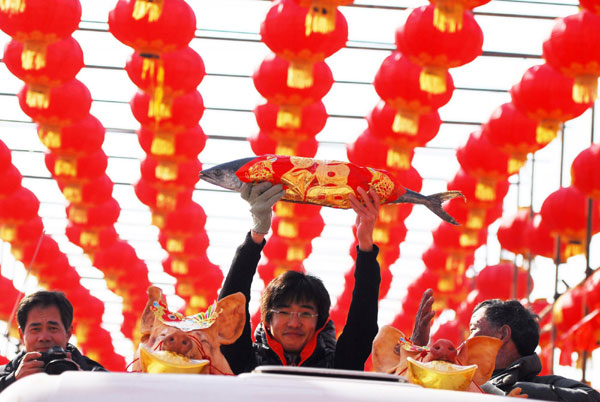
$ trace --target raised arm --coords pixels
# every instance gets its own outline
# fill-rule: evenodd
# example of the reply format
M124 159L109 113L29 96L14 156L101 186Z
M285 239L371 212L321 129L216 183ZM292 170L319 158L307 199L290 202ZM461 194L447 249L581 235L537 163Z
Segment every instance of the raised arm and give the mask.
M358 193L364 201L360 202L356 197L350 197L352 207L357 214L356 222L358 243L357 250L357 257L354 275L355 281L351 302L345 327L337 342L335 360L335 367L343 369L364 370L364 364L370 354L373 340L378 330L377 322L379 287L381 279L380 268L377 260L378 248L373 242L373 234L379 211L380 199L372 189L368 192L359 187Z
M432 289L427 289L423 294L415 319L415 322L412 335L410 336L410 340L415 344L421 346L426 346L429 342L431 322L435 315L435 311L433 309L434 298Z
M245 183L242 188L241 197L249 203L253 221L253 227L246 237L244 243L238 247L230 268L219 295L219 299L237 292L242 292L246 298L246 322L242 334L234 344L221 346L221 350L230 365L232 371L236 374L243 372L250 363L252 356L252 342L249 307L251 284L257 268L265 242L264 238L270 227L271 222L273 205L283 197L284 192L281 185L272 186L270 182L256 184Z

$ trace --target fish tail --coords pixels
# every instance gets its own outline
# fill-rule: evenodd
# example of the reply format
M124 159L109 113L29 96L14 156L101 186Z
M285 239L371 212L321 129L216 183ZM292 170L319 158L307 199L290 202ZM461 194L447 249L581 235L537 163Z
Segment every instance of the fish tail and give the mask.
M456 225L460 224L442 208L442 203L447 201L458 197L462 197L466 202L466 199L462 193L458 191L448 191L425 196L427 200L424 205L441 218L446 221L450 223Z

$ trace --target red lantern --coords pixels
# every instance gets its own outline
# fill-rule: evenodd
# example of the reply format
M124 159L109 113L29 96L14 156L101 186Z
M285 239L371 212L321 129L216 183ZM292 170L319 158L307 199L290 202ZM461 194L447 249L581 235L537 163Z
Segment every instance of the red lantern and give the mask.
M304 87L292 87L287 84L288 71L291 67L290 61L272 54L265 58L253 75L254 84L259 93L271 103L279 105L276 127L280 128L297 129L301 126L302 108L319 101L328 93L333 83L333 76L331 70L324 61L315 62L312 68L312 85Z
M417 133L419 121L418 115L432 112L446 104L451 98L454 88L452 77L446 72L445 80L446 84L446 91L438 94L433 94L420 89L419 78L423 70L422 67L410 61L408 57L396 51L386 58L381 65L375 77L374 86L378 94L386 103L397 111L392 126L394 132L400 132Z
M542 218L541 214L535 214L532 220L532 224L527 228L525 236L528 240L532 255L537 255L552 259L556 259L556 240L551 233L550 227L548 225ZM572 255L566 256L566 241L561 238L560 262L563 262Z
M302 263L312 251L312 246L310 242L306 242L299 240L289 239L285 239L279 236L272 236L263 251L266 257L271 261L284 261L288 263Z
M144 180L152 181L156 181L162 184L172 184L185 187L193 187L199 179L199 174L202 169L202 163L196 158L188 160L179 160L159 159L149 155L141 162L141 175Z
M580 0L580 6L596 14L600 15L600 2L597 1L599 0Z
M485 299L492 299L497 298L505 300L514 298L520 299L527 296L528 272L522 268L517 268L517 289L515 298L514 283L515 267L512 263L503 263L485 267L476 275L476 287L480 294Z
M572 185L584 193L593 198L600 199L600 175L597 174L600 169L600 144L593 144L588 148L581 152L574 160L571 167Z
M19 103L23 111L36 122L52 125L68 125L82 119L88 115L90 110L92 100L91 95L87 87L76 78L62 85L51 88L26 84L18 94Z
M305 88L313 86L313 65L317 62L322 61L340 49L345 46L348 34L348 28L347 23L342 13L336 9L336 20L335 29L326 33L312 31L307 33L305 22L308 13L308 9L301 7L293 0L280 0L271 7L261 25L261 36L263 41L274 53L290 62L286 77L286 86L298 88Z
M444 222L433 232L433 241L435 245L444 249L449 252L456 253L472 253L487 241L487 229L483 229L478 231L466 231L448 223Z
M208 248L209 242L208 236L205 230L201 230L192 234L191 236L182 236L181 233L168 233L168 231L162 230L159 235L159 241L163 249L167 251L169 254L174 256L178 254L200 254L205 253L207 248Z
M188 130L176 133L168 131L153 131L143 127L137 130L138 139L143 150L148 154L158 157L169 157L176 156L188 159L197 158L199 153L204 149L206 142L206 136L202 129L199 125L195 125Z
M64 150L70 150L85 153L90 153L100 149L104 141L105 133L104 127L100 121L89 113L87 116L68 125L62 126L56 126L40 123L37 129L40 140L48 149L57 151Z
M152 96L144 92L138 91L130 102L130 105L134 116L142 126L150 130L159 131L175 132L187 130L198 124L204 112L204 106L202 97L198 91L193 91L171 99L163 98L160 103L155 101ZM158 105L158 109L154 108ZM163 107L160 105L167 105Z
M510 90L511 97L515 106L529 117L538 121L536 141L540 143L548 143L552 141L563 123L580 115L591 106L591 103L577 103L573 101L572 96L573 79L565 76L547 64L530 67L525 73L519 83L515 84Z
M202 207L193 202L168 214L165 221L165 225L161 229L166 231L175 232L193 233L198 231L204 227L206 222L206 215Z
M89 180L60 180L57 182L66 200L72 203L100 204L106 201L112 197L113 183L109 177L105 174L104 174Z
M29 190L23 187L14 192L10 196L0 200L0 223L5 224L11 222L25 222L37 217L40 204L36 196Z
M66 210L66 214L70 222L93 227L112 226L117 220L120 213L120 207L118 203L114 198L111 198L104 203L89 205L72 203L67 206Z
M271 280L288 271L305 272L302 262L290 261L269 261L258 266L258 273L261 279L266 284L270 283Z
M498 241L499 241L502 248L516 254L520 254L526 256L531 253L530 244L530 240L528 237L529 226L532 226L532 216L530 208L522 208L515 214L507 217L503 217L497 232Z
M22 177L18 169L11 164L5 168L0 170L0 174L2 175L3 184L0 188L0 198L8 196L16 191L21 187Z
M543 56L546 62L567 76L574 78L575 82L572 91L572 97L575 102L584 104L593 103L597 97L598 81L600 74L600 16L584 9L576 14L557 19L554 25L550 37L543 43Z
M513 103L505 103L494 111L487 122L482 127L482 133L490 143L501 151L509 155L508 170L511 173L517 172L524 164L527 158L527 154L535 152L548 144L547 142L539 142L536 133L538 122L527 117L515 107Z
M464 255L463 258L456 258L456 255L449 253L440 247L432 245L422 254L422 260L428 270L450 273L454 273L457 275L462 275L466 272L467 268L473 264L475 255L471 254Z
M164 0L160 1L144 0L119 0L109 14L108 23L110 32L121 42L135 49L141 53L159 54L176 50L186 46L194 36L196 25L195 14L189 5L183 0Z
M322 216L318 214L304 219L300 218L283 218L279 216L275 216L272 223L273 233L281 237L289 239L301 239L312 240L320 235L324 227L324 222Z
M69 222L66 228L66 236L71 242L81 247L87 253L94 253L105 249L113 245L119 238L117 233L113 225L110 225L99 228L90 227L80 224Z
M587 198L582 192L571 186L561 188L548 196L542 205L540 212L543 220L547 225L553 235L559 235L569 243L566 250L567 258L571 256L583 253L586 235L588 215L588 205ZM600 228L600 215L598 212L598 204L596 201L592 210L592 233L596 233Z
M24 58L30 61L25 64L30 65L34 68L43 68L46 61L45 57L47 45L68 37L77 29L81 16L81 6L79 0L59 0L51 2L44 0L11 0L0 4L0 29L16 40L25 43Z
M419 79L421 89L434 94L441 94L446 92L446 76L449 68L461 66L470 62L482 53L483 35L481 29L475 20L471 12L465 11L462 16L462 29L455 31L441 31L434 26L434 6L430 5L417 8L412 11L404 24L397 29L396 36L396 42L398 49L415 63L424 66Z
M457 149L456 156L463 170L468 174L479 179L480 181L488 183L490 188L493 187L494 183L501 180L505 180L512 172L508 172L508 155L495 148L486 138L480 130L470 135L465 145Z
M93 153L79 156L71 154L67 154L49 153L45 155L45 163L52 176L58 180L83 179L94 179L104 174L107 166L107 156L101 149Z
M135 192L140 201L152 209L156 215L153 218L153 224L157 224L159 227L164 225L164 214L183 207L191 202L193 188L186 189L178 186L170 185L166 186L159 183L147 181L149 180L140 179L134 187Z
M412 159L414 155L414 149L394 146L389 146L380 139L376 137L367 129L357 138L355 142L347 145L347 152L349 160L354 163L361 166L367 166L378 169L384 169L393 172L397 170L410 170Z
M0 239L15 245L23 243L37 243L41 236L44 228L42 220L39 216L34 216L33 218L25 222L11 223L0 222Z
M491 0L429 0L429 2L435 6L433 21L434 26L439 30L443 32L447 31L451 32L460 31L462 28L464 12L471 10L476 7L483 5L489 2Z
M151 71L152 67L150 63L147 55L137 51L133 53L127 62L125 68L129 77L134 84L146 92L153 92L158 83L163 92L165 96L175 97L196 90L205 75L205 69L203 61L199 54L188 46L178 50L166 53L160 55L160 61L158 67L163 72L157 71ZM156 78L160 75L164 76L158 82Z
M305 140L301 141L290 139L273 138L264 131L260 131L259 133L248 138L250 144L253 152L258 155L271 154L294 156L313 157L315 156L318 148L318 141L314 138L308 138Z
M318 101L300 108L299 116L299 123L298 127L278 126L278 117L280 113L285 113L286 106L272 103L267 103L257 106L254 110L257 123L260 129L269 133L269 135L276 139L291 139L304 140L311 137L312 138L324 128L328 117L324 104L320 101Z
M476 202L471 202L467 197L467 200L461 199L455 199L448 201L445 207L446 212L452 216L459 224L464 225L466 229L471 229L478 230L487 227L500 217L503 211L502 202L498 202L489 207L484 207Z
M553 313L553 322L557 330L560 333L568 331L574 324L584 317L583 301L584 293L582 287L575 287L567 291L558 298L554 304L552 311Z
M509 183L507 179L501 180L494 182L490 182L478 179L468 174L461 168L447 185L447 189L461 191L467 200L467 203L475 208L479 208L486 209L494 206L506 196L509 188Z
M417 130L415 133L408 131L399 130L394 124L396 114L396 110L382 101L376 106L366 118L369 124L370 132L375 136L383 140L390 145L398 145L407 148L412 148L425 146L438 132L442 122L438 112L436 111L424 114L418 116Z
M3 60L12 74L26 83L35 85L53 87L74 79L77 74L83 66L83 53L77 41L71 37L47 45L45 52L45 61L43 66L36 66L36 62L40 62L39 58L31 58L32 54L26 51L27 45L14 39L9 42L5 49Z

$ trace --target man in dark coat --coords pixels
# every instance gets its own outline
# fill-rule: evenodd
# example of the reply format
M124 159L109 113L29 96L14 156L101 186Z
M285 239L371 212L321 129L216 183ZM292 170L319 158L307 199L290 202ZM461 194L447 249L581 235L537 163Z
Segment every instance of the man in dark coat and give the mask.
M376 192L358 189L364 203L351 195L351 205L357 214L357 236L358 240L354 290L346 324L342 333L336 341L336 333L333 323L329 317L330 301L329 295L321 280L315 276L289 271L272 280L265 289L261 298L261 321L255 333L256 343L252 342L248 305L252 280L256 272L262 249L266 243L264 238L270 227L273 206L284 194L281 185L273 186L269 183L260 183L255 185L245 184L242 190L242 197L250 203L254 222L253 228L237 251L220 294L220 299L235 292L242 292L246 297L246 323L242 335L234 344L220 347L235 374L250 371L260 365L275 365L317 367L362 370L370 353L372 342L377 332L378 293L381 278L377 260L378 248L373 243L373 232L378 215L380 201Z
M470 337L481 335L499 338L503 343L497 354L494 371L489 383L508 394L512 391L526 395L532 399L574 402L600 402L600 394L586 384L556 375L540 376L541 362L535 351L539 341L539 326L534 314L516 300L502 301L497 298L481 302L475 307L470 322ZM432 289L426 289L417 313L414 330L411 339L416 345L427 345L429 338L430 323L435 313L432 309L434 299Z
M72 333L73 308L71 304L62 292L39 291L23 298L19 304L17 312L17 318L21 340L26 348L6 365L0 367L0 392L13 383L26 376L37 373L44 372L44 362L39 360L42 356L42 352L47 352L53 347L60 347L66 351L66 359L74 362L76 369L86 371L106 371L100 364L82 355L77 348L68 343Z

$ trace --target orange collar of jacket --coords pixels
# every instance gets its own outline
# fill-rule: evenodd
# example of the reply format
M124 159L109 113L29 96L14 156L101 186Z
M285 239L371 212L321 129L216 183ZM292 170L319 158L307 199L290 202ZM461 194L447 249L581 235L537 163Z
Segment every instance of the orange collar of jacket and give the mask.
M327 325L330 320L329 318L322 327L315 332L315 333L309 340L300 353L300 360L297 366L301 366L313 353L316 347L317 343L317 338L320 333ZM277 355L281 361L284 367L288 365L282 345L270 335L269 331L265 326L265 331L267 342L269 346Z

